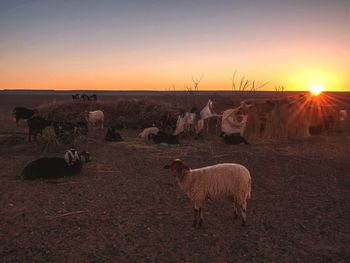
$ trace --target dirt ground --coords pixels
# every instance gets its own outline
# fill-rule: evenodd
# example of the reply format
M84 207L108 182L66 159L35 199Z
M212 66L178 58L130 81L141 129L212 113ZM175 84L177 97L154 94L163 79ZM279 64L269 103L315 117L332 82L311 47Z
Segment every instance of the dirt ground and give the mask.
M350 138L347 134L313 137L305 140L234 146L226 145L217 137L204 137L196 140L183 139L179 147L166 147L152 144L137 138L137 130L121 130L125 142L109 143L103 141L104 131L94 131L76 148L90 151L93 161L85 165L80 176L48 181L23 181L15 178L27 163L42 156L63 156L63 147L48 147L42 142L27 142L25 123L16 128L9 113L16 106L35 106L47 102L51 98L36 96L31 98L0 96L0 262L350 262ZM247 226L241 227L240 222L233 220L233 207L227 202L207 202L204 211L204 224L202 229L193 229L191 225L193 217L193 206L176 184L172 174L162 168L174 158L182 158L192 169L223 162L233 162L243 164L251 171L253 185L252 198L248 204Z

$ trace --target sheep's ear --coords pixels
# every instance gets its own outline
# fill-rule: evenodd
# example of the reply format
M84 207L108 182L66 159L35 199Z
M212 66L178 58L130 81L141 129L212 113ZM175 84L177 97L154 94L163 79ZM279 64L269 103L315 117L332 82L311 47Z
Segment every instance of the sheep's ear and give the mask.
M170 165L166 165L162 168L166 169L170 169L172 167Z

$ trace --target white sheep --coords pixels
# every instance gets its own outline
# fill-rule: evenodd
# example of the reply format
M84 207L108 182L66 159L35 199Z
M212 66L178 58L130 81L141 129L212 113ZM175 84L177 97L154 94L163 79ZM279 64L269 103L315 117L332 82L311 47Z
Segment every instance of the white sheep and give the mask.
M201 227L203 220L202 209L206 199L214 200L221 199L226 199L232 202L234 206L235 220L237 217L239 212L242 219L242 226L244 226L246 222L246 218L247 200L250 199L251 193L251 177L249 171L242 165L231 163L224 163L197 169L191 169L178 159L176 159L169 165L164 166L165 169L170 169L175 172L174 176L183 192L194 202L194 221L192 225L194 227Z
M148 139L150 134L158 134L159 130L159 128L155 127L148 127L150 128L146 128L137 136L143 139Z
M104 115L103 111L99 110L95 110L97 111L86 111L86 117L85 115L86 120L89 124L89 127L93 127L97 124L99 123L101 128L102 129L103 129L104 119Z

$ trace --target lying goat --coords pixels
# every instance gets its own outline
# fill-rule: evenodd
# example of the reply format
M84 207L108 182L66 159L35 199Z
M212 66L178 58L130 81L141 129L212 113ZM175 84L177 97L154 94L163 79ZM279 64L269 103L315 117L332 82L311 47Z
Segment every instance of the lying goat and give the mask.
M165 132L160 131L156 134L149 134L149 140L153 140L153 142L157 144L164 143L175 145L173 144L179 144L178 137L172 134L165 133Z
M123 139L119 133L117 132L115 127L108 127L108 128L105 138L106 141L110 141L114 142L119 141L123 141Z
M83 151L79 153L76 150L72 149L65 153L65 158L55 157L47 157L41 158L31 162L23 169L21 174L22 178L27 180L56 178L75 175L80 173L84 163L91 161L90 155L88 151Z
M229 144L238 145L242 143L247 144L249 144L246 140L245 138L238 134L233 134L229 135L223 134L222 136L224 141L225 141L226 144Z

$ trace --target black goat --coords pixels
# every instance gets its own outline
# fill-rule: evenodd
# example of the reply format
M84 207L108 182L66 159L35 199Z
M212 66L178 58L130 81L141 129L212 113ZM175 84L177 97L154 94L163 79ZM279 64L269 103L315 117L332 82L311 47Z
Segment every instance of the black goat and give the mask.
M91 161L89 152L83 151L78 154L79 158L69 165L64 158L56 157L47 157L38 159L29 163L22 171L21 175L23 179L30 180L38 179L43 178L41 179L57 178L79 174L81 171L84 163Z
M234 134L228 135L225 134L222 136L226 144L229 144L238 145L242 143L247 144L249 144L246 140L245 138L238 134L239 135Z
M38 133L39 135L39 132L42 136L42 131L47 127L52 125L54 123L51 121L47 120L42 117L38 116L35 116L27 120L28 128L29 126L28 140L31 141L31 140L32 135L35 141Z
M116 141L123 141L123 139L119 133L117 132L115 127L108 127L108 128L105 138L106 141L111 141L115 142Z
M16 107L13 109L12 116L13 116L15 121L18 127L18 122L22 119L27 120L31 118L34 114L38 113L39 112L35 109L30 109L23 107Z
M148 140L153 140L154 143L158 144L162 143L173 144L179 144L179 142L178 137L172 134L165 133L165 132L160 131L156 134L149 134Z

